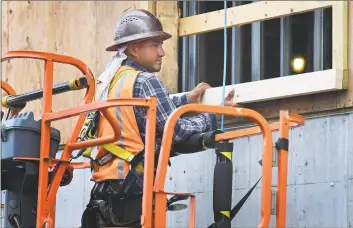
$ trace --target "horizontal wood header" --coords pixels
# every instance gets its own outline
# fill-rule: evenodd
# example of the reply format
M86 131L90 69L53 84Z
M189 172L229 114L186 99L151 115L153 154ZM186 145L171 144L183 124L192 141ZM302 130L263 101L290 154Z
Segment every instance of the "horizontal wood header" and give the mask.
M281 17L311 11L318 9L331 7L336 1L259 1L261 2L252 3L244 5L232 7L227 9L227 27L239 26L259 21L267 20ZM212 12L200 14L179 19L179 36L185 36L204 33L219 30L224 28L224 9Z

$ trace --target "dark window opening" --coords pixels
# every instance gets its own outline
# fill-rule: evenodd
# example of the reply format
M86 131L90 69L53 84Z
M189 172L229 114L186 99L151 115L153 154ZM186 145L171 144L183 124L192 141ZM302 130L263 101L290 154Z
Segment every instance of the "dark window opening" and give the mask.
M305 73L313 71L313 33L310 31L313 31L313 21L314 17L312 12L301 14L292 16L292 33L296 36L292 36L292 46L291 44L292 52L292 58L290 59L297 58L305 58L305 65L303 71L297 73ZM291 72L293 75L293 66Z
M262 51L263 49L263 75L262 79L268 79L278 77L280 76L280 70L279 66L280 58L280 50L278 47L280 43L280 26L281 22L280 19L275 19L271 20L262 22L263 24L263 38L264 36L263 46Z
M227 29L227 62L226 85L262 80L328 69L332 68L332 8L327 8L280 18L263 21ZM198 35L184 37L180 39L179 47L179 91L184 92L192 89L201 81L207 82L213 87L223 86L224 30L220 30ZM223 1L184 1L179 4L184 17L224 9ZM251 1L229 1L227 7L231 7L251 3Z

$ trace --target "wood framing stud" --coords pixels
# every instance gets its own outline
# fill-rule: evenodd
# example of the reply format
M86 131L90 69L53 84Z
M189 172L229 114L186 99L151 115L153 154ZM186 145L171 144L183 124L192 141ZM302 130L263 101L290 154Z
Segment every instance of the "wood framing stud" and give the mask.
M156 1L140 1L140 9L143 9L148 11L155 15L156 13Z
M227 9L227 27L239 26L252 23L254 22L267 20L290 15L312 11L318 9L331 7L337 1L261 1L254 3L232 7ZM224 28L224 10L212 11L214 12L205 13L180 19L179 28L179 36L185 36L204 33L222 29Z
M348 1L338 1L334 3L332 11L332 22L333 26L332 37L332 58L333 62L332 64L332 68L337 69L348 69L348 52L347 54L348 46L347 42L348 38Z

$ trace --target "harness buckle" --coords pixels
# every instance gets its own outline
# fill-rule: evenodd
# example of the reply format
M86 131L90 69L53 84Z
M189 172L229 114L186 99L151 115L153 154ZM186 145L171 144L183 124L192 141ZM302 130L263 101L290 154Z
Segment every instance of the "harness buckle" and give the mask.
M108 163L112 160L113 160L114 156L114 155L108 152L109 153L107 153L104 155L94 160L93 159L94 163L95 163L100 166L103 166Z

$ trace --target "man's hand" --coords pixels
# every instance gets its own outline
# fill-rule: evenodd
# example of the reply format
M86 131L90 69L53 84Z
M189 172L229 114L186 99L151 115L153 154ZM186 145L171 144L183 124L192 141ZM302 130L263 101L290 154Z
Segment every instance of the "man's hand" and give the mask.
M206 89L210 88L212 87L208 84L203 82L201 82L191 91L187 94L188 99L189 103L200 103L201 99L201 95L203 94Z
M225 98L224 102L224 106L227 106L240 107L240 106L234 103L233 100L235 91L234 87L228 94Z

